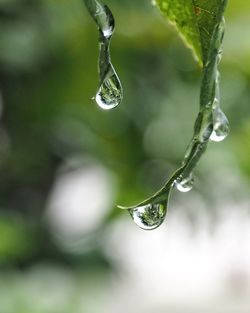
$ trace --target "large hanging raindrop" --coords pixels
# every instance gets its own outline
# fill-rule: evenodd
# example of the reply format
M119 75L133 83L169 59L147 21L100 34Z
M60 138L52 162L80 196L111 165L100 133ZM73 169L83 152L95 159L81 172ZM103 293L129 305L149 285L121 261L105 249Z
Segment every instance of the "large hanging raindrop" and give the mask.
M130 213L135 223L141 228L145 230L151 230L156 228L160 226L164 220L167 210L167 204L165 203L159 203L155 204L148 204L140 206L137 207L129 210Z
M99 31L99 84L97 92L94 98L99 107L106 110L113 109L121 103L123 96L123 92L121 83L117 74L111 62L110 51L110 41L114 31L115 26L115 22L114 17L108 6L104 4L101 0L84 0L87 8L90 14L96 23L98 27Z

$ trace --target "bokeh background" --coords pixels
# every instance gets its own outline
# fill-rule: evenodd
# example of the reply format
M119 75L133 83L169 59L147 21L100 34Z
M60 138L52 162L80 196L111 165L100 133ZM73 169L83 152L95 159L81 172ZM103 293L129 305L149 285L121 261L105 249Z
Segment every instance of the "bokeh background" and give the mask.
M0 257L0 313L159 313L163 312L176 313L250 313L250 93L250 58L249 23L250 2L244 0L230 1L226 15L227 22L223 61L221 65L222 106L230 121L232 134L221 144L212 143L195 172L195 185L192 192L185 194L173 192L166 221L158 230L146 232L136 227L127 212L117 209L116 204L134 204L154 193L180 164L193 130L193 125L198 109L201 73L190 52L184 45L173 28L169 26L147 0L107 1L116 17L116 31L111 44L112 59L123 84L125 101L113 111L102 111L91 99L97 88L98 33L81 0L0 0Z

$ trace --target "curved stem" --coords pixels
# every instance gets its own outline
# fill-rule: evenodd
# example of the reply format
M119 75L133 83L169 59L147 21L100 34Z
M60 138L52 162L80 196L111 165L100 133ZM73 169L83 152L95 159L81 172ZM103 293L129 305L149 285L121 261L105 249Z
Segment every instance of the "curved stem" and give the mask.
M131 209L148 204L160 203L164 201L168 201L171 191L177 179L181 177L184 178L189 177L204 153L206 151L209 139L213 131L213 112L216 93L219 93L218 66L221 55L221 48L224 32L224 19L223 15L228 0L224 0L221 4L216 17L216 25L212 34L208 56L208 61L204 64L202 78L200 94L200 106L198 115L195 122L193 136L187 148L185 156L181 167L176 170L175 172L163 187L151 197L134 206L126 207L118 206L123 209Z

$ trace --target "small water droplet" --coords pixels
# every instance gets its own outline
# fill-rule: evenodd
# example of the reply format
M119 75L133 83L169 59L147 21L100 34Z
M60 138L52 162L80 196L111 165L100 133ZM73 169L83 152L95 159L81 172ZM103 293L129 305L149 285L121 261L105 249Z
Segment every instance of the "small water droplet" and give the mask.
M152 230L160 226L164 220L166 215L167 209L167 205L164 203L158 203L156 204L148 204L143 206L139 206L133 209L130 209L129 211L135 223L141 228L145 230Z
M216 108L213 112L213 121L214 119L213 126L213 131L210 137L210 140L215 142L219 142L224 140L227 136L229 133L230 128L229 127L229 123L227 118L220 108Z
M190 192L188 191L192 190L194 182L193 174L191 173L188 177L184 177L183 179L182 175L178 178L176 179L175 184L176 188L181 192Z

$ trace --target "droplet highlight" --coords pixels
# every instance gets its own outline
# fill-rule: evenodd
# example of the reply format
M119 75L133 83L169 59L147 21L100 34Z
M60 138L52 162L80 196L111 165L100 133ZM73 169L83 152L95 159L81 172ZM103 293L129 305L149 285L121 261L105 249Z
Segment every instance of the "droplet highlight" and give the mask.
M213 131L210 137L210 140L216 142L220 142L224 140L228 135L230 130L229 123L229 122L226 116L220 108L216 108L213 113Z
M167 205L164 203L158 203L156 204L148 204L143 206L139 206L135 208L129 210L129 212L135 223L141 228L145 230L152 230L160 226L164 220L166 215L167 209Z
M113 109L120 104L123 98L123 92L121 83L119 78L111 62L110 51L110 41L114 31L115 25L115 20L113 15L109 8L102 1L98 0L85 0L86 6L90 14L96 23L98 27L99 31L99 84L97 92L94 98L96 102L99 107L105 110Z
M96 23L97 25L99 30L105 38L109 38L112 36L115 26L115 22L114 17L111 11L108 6L104 4L101 0L85 0L85 4L90 14Z
M175 184L176 188L181 192L188 192L192 190L194 182L193 174L191 173L188 177L184 177L181 175L180 177L176 179Z

